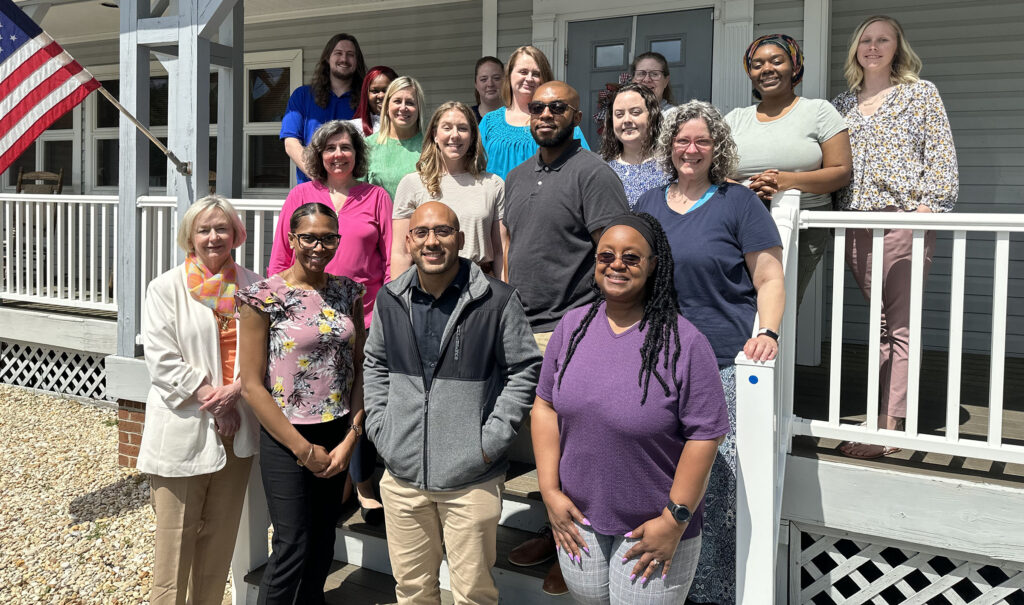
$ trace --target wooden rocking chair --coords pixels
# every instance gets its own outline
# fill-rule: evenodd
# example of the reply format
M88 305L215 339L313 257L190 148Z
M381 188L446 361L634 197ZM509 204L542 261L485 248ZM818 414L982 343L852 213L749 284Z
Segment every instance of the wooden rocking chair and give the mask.
M42 171L24 172L23 168L19 167L18 177L16 187L16 193L55 194L61 194L63 186L63 169L61 168L57 173Z

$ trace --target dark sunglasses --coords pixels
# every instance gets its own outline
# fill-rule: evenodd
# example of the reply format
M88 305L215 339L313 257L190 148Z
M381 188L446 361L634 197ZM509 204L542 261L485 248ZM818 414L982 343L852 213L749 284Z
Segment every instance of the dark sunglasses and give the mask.
M440 225L433 227L418 227L410 229L409 232L415 240L419 241L426 239L432 230L434 234L438 239L446 239L452 237L457 231L455 228L447 225Z
M341 236L337 234L330 234L319 237L304 233L300 234L294 234L300 246L304 249L315 249L318 244L322 245L324 249L333 249L337 248L340 242Z
M549 109L553 115L561 115L565 113L567 109L572 109L574 112L579 111L578 108L574 107L563 101L557 100L549 103L546 103L538 101L531 101L527 106L528 110L531 115L538 116L544 113L545 108Z
M611 252L600 252L596 254L596 259L598 263L606 265L611 265L617 258L621 260L623 264L629 267L638 267L645 257L632 253L625 253L619 256Z

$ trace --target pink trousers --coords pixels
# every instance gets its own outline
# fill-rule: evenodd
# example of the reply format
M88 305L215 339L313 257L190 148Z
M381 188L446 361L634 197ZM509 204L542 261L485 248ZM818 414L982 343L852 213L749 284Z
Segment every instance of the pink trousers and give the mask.
M908 229L885 230L882 270L881 334L879 364L880 412L898 418L905 418L908 381L909 331L911 267L913 232ZM871 289L872 229L852 229L847 232L846 260L865 298L870 301ZM923 269L925 280L932 262L935 245L935 232L927 232L925 237Z

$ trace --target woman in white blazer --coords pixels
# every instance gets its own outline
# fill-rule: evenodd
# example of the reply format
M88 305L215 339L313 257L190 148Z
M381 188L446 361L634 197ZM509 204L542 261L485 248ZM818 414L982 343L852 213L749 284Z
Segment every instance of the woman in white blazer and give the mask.
M146 416L137 468L150 474L151 500L157 519L151 605L172 604L219 605L222 601L252 459L258 448L258 423L240 397L237 339L237 315L234 305L234 291L260 280L260 276L235 263L230 252L246 240L246 231L231 203L219 196L208 196L191 205L178 228L177 243L188 254L185 262L154 279L148 286L142 319L142 335L151 384L146 403Z

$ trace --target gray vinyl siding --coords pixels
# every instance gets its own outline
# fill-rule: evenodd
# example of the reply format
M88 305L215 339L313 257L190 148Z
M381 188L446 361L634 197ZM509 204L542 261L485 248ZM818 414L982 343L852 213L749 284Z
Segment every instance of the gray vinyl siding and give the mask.
M514 50L520 46L532 44L532 22L533 0L498 0L498 27L497 46L498 58L505 62Z
M1024 207L1024 39L1017 24L1024 21L1024 4L1014 0L976 0L967 4L952 0L832 0L830 95L834 96L847 88L842 73L850 36L862 19L873 14L887 14L900 20L915 51L920 55L924 64L921 76L937 85L950 119L958 157L961 192L954 212L991 213L1020 213ZM964 346L969 352L988 353L991 347L991 304L994 240L990 233L968 236L965 291ZM948 347L951 238L940 235L935 260L926 284L923 347L943 350ZM1011 235L1008 294L1007 355L1024 357L1024 235ZM863 327L868 307L854 281L846 275L844 340L866 342L868 335ZM826 300L825 335L830 334L831 300ZM826 261L826 283L831 283L831 253Z
M787 34L799 41L803 41L803 17L804 5L803 0L755 0L754 9L754 38L763 35L777 33Z

